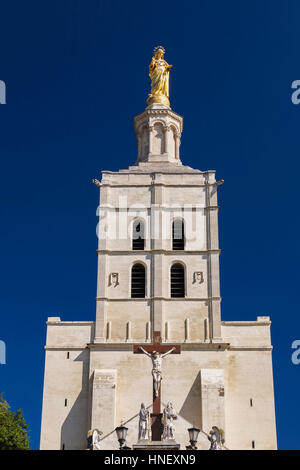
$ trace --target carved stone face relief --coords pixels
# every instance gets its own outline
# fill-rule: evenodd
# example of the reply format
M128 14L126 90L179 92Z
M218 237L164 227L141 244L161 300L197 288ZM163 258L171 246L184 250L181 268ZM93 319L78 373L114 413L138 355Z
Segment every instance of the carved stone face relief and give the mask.
M193 279L193 281L194 285L195 283L200 284L204 282L204 277L203 272L194 272Z
M115 286L119 285L119 273L117 273L113 272L115 273L110 273L109 278L109 286L117 287Z

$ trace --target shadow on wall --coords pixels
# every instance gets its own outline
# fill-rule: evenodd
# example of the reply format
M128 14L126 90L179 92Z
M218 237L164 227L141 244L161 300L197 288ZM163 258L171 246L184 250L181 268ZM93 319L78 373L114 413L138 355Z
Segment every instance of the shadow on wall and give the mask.
M182 417L187 421L191 423L195 426L201 429L202 427L202 414L201 391L201 377L199 372L181 408L179 413L181 417Z
M79 354L73 362L82 362L82 388L74 402L73 401L73 397L66 397L70 406L69 412L61 428L61 450L84 450L87 444L88 418L88 407L89 385L88 387L89 379L89 351L86 349ZM68 403L66 407L69 407Z

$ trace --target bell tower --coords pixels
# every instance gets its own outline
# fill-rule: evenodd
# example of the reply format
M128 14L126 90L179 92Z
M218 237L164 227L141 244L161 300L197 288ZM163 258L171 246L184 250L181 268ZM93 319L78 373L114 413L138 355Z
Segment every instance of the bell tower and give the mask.
M170 108L168 92L169 65L163 58L164 49L158 47L150 65L151 89L145 111L135 117L134 126L137 139L138 154L136 164L118 172L103 171L101 183L97 182L101 190L98 259L98 285L96 331L95 342L133 342L152 341L154 331L159 332L164 342L177 341L181 343L220 342L221 332L219 274L218 215L217 190L222 181L216 182L215 171L200 171L183 165L180 158L180 143L184 119ZM134 243L137 235L135 227L140 227L143 238L143 244ZM138 290L141 296L134 296Z

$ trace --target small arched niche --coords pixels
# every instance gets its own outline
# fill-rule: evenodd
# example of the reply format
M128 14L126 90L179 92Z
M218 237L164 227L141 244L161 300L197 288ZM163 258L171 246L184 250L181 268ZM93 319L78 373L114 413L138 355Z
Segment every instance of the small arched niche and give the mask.
M156 155L163 154L164 152L165 145L164 140L165 140L164 131L162 123L155 123L153 127L153 136L152 153Z

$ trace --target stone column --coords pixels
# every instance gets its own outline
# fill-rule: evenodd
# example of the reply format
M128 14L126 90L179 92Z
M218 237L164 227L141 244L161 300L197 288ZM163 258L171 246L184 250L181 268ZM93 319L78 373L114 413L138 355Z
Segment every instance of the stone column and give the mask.
M190 327L189 320L187 317L184 321L185 340L185 342L189 342L190 338Z
M177 131L174 135L175 135L175 159L178 160L179 160L179 155L180 139L180 135Z
M160 183L160 176L156 175L152 185L151 193L152 193L151 201L152 205L151 216L151 237L152 235L151 246L151 295L153 296L152 305L152 330L161 332L163 337L163 316L164 302L162 298L164 295L164 288L165 284L163 276L164 270L164 256L160 251L163 245L162 232L163 228L161 223L162 219L162 211L161 207L164 203L164 187Z
M164 153L169 153L169 148L170 130L170 126L164 126Z
M146 325L146 342L151 342L151 322L147 322Z
M207 238L207 271L208 275L207 282L208 286L209 322L209 336L211 341L216 342L221 341L221 323L220 300L219 265L218 225L217 187L208 180L206 186L206 216Z
M168 341L170 339L169 336L169 322L165 322L165 341Z
M152 258L152 272L153 294L154 298L152 302L152 317L153 331L162 331L163 321L163 311L164 303L161 298L163 295L163 286L164 282L163 277L164 268L163 257L160 253L153 253Z
M111 321L108 321L107 323L106 338L107 342L110 342L111 340L111 329L112 325Z
M209 322L208 318L205 318L204 321L204 342L209 342L210 338L209 333Z
M128 321L126 325L126 342L132 342L132 326L131 321Z

